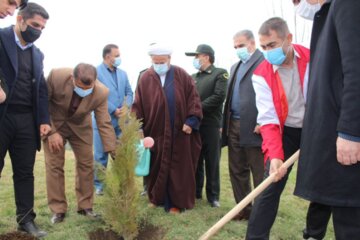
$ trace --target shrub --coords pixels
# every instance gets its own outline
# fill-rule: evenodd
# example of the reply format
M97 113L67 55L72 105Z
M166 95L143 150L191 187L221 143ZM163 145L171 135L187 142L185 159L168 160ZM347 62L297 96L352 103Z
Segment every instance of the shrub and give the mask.
M135 116L131 116L122 117L119 122L122 133L117 146L115 160L110 162L108 170L105 177L104 200L103 204L104 212L104 221L116 232L124 237L124 239L134 239L138 234L137 214L138 198L138 190L136 184L135 175L134 171L137 161L136 145L139 141L139 135L138 131L141 125Z

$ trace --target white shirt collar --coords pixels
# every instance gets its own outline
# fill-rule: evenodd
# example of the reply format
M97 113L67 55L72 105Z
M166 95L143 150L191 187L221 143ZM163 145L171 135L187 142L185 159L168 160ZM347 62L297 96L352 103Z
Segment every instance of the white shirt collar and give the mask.
M33 43L27 43L24 47L21 43L20 40L15 31L15 29L13 29L14 33L15 39L16 44L23 50L25 50L31 47L32 47Z

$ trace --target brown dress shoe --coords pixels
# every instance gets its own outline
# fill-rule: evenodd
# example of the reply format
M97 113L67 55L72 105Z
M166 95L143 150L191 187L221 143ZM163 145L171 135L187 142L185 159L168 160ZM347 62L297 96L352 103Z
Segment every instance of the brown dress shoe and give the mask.
M99 218L100 216L100 215L94 212L93 211L91 208L89 209L82 209L77 211L78 214L86 216L92 218Z
M51 219L51 223L54 224L58 223L63 222L65 217L65 213L57 213L53 214L53 215Z
M175 214L180 214L180 212L181 212L179 208L173 207L169 209L169 213L172 214L177 215Z

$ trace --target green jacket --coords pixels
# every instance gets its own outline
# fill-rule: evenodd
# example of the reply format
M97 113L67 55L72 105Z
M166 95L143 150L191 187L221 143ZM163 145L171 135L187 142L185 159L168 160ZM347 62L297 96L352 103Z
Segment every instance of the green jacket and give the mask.
M196 85L199 94L201 99L203 114L203 118L201 124L202 126L206 126L221 127L222 115L223 103L225 99L226 95L227 87L227 81L229 77L228 73L225 69L217 68L213 65L211 65L204 71L200 71L192 75Z

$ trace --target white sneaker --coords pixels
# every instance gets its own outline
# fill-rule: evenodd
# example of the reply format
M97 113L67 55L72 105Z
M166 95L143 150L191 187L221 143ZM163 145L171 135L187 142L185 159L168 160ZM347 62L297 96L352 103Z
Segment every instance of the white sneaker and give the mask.
M99 196L103 195L104 194L102 189L96 189L95 194Z

